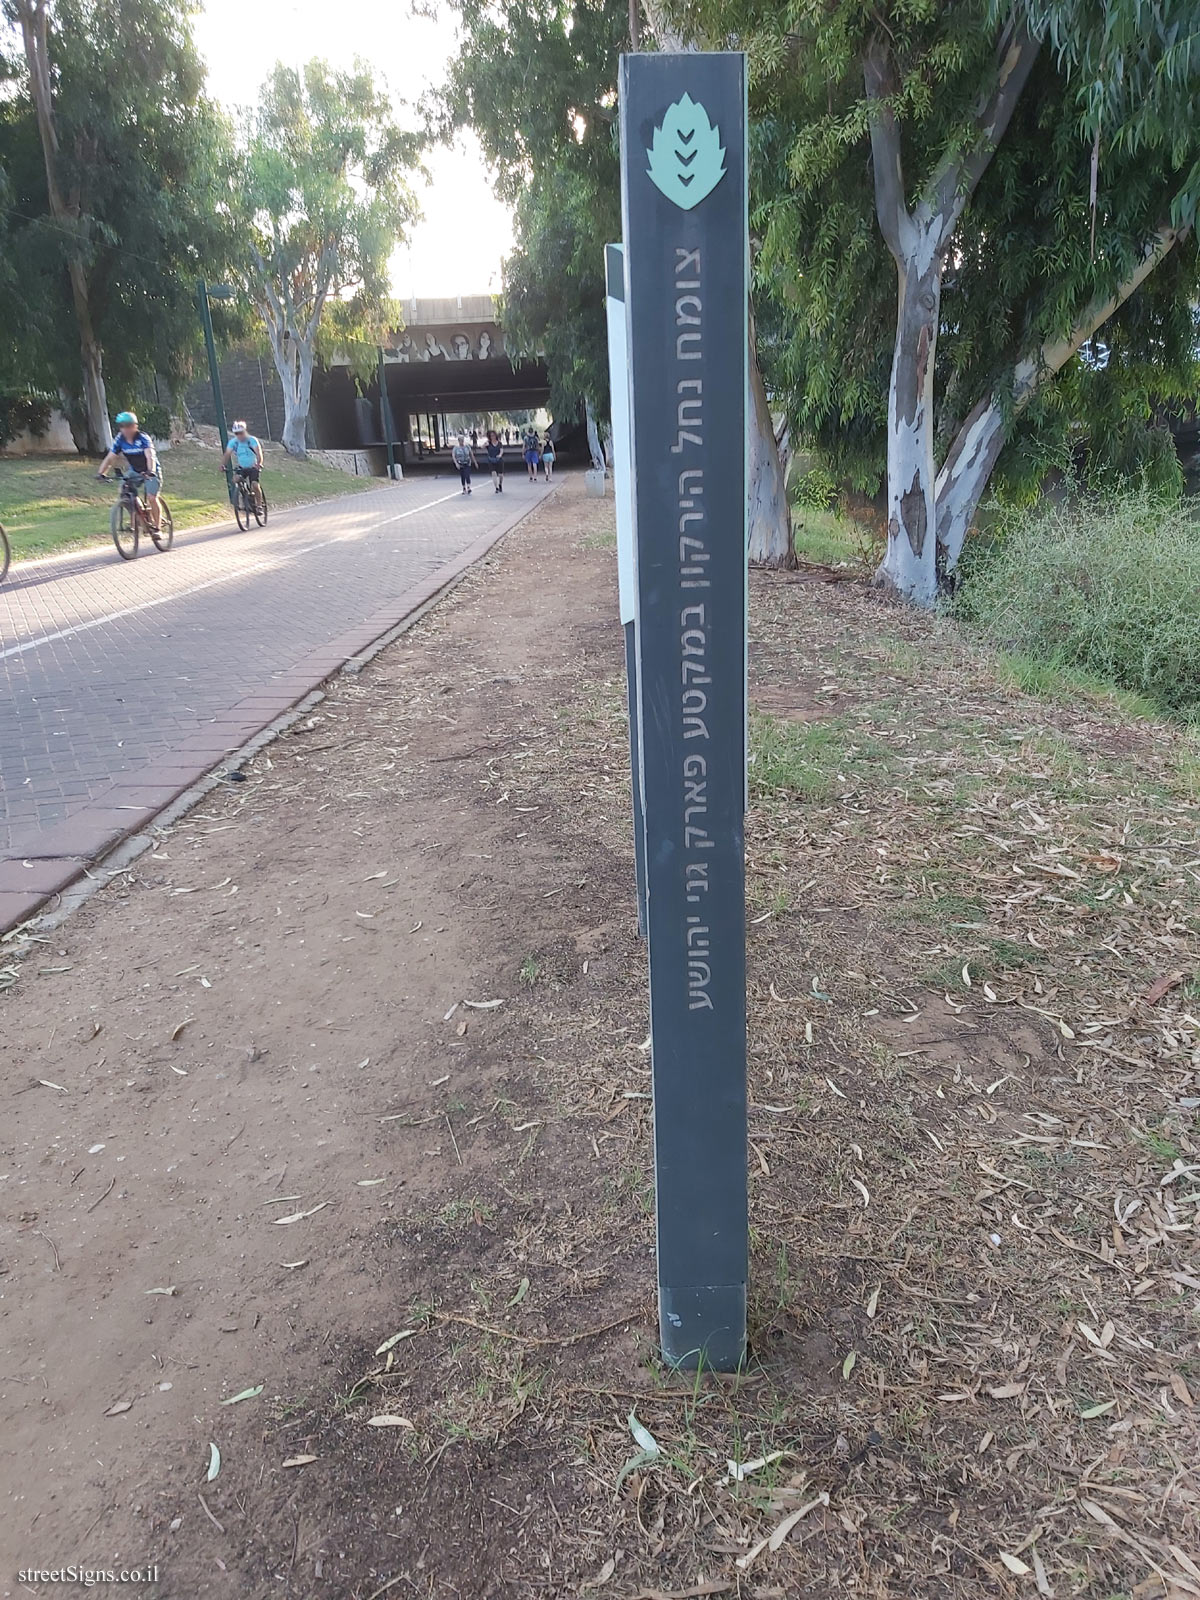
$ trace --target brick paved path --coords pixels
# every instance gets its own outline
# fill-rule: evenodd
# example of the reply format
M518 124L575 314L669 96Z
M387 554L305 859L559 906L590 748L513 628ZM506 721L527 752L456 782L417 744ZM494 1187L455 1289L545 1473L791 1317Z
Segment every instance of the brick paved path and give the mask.
M15 567L0 592L0 931L13 925L82 871L87 861L138 826L417 605L547 492L513 476L501 499L484 479L467 499L448 478L420 478L343 499L273 513L267 528L241 535L234 525L177 533L174 550L163 556L150 547L133 563L121 562L112 547Z

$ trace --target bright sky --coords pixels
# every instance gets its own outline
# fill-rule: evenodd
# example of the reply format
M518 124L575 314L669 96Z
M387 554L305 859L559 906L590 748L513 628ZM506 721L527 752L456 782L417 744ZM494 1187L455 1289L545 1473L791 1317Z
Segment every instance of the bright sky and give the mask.
M441 81L446 61L456 49L456 27L446 16L434 20L409 16L404 0L256 0L236 6L206 0L194 23L197 42L208 63L210 91L232 111L253 99L253 87L278 59L297 67L315 55L345 67L358 55L365 59L400 104L400 120L417 127L416 103L426 88ZM487 170L473 141L463 140L458 148L432 150L426 160L432 182L418 193L424 217L393 262L393 288L398 297L452 295L497 291L500 287L500 262L511 243L511 220L507 209L494 199Z

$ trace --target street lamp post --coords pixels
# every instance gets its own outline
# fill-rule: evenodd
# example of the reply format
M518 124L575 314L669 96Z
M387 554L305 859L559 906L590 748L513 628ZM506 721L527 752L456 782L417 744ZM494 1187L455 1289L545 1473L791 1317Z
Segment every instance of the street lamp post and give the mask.
M393 420L386 382L385 357L383 346L378 346L378 381L380 396L380 419L386 448L389 481L395 478L395 454L393 434Z
M204 335L218 430L223 453L228 446L228 431L225 414L209 303L211 299L227 300L234 298L234 291L229 285L207 285L204 279L199 278L196 285L196 297ZM233 473L231 464L226 463L224 468L230 504L234 501Z

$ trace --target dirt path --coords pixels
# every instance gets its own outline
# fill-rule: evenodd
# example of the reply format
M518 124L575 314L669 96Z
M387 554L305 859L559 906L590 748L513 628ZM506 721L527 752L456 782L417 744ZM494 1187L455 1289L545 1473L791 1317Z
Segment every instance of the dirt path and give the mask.
M0 1575L82 1553L134 1564L162 1548L163 1519L203 1517L194 1492L164 1503L147 1468L173 1458L198 1483L209 1444L239 1419L219 1401L263 1382L267 1397L320 1380L341 1338L388 1327L407 1303L411 1284L401 1266L372 1271L363 1242L383 1223L469 1189L481 1136L438 1115L416 1140L383 1117L469 1093L473 1102L504 1061L504 1024L492 1011L466 1008L442 1020L459 1001L514 995L524 952L512 946L504 902L515 892L528 905L527 948L570 906L593 928L586 848L551 902L539 899L565 870L539 841L536 806L524 826L490 783L486 753L519 740L521 720L555 679L578 672L577 650L618 655L609 565L599 549L578 551L576 495L543 517L537 538L469 579L472 594L487 586L487 616L466 605L467 593L353 684L340 684L311 719L255 763L247 778L176 826L118 889L98 896L23 965L21 982L4 1000ZM575 583L554 582L570 555Z
M633 934L621 662L610 517L569 483L424 621L217 794L29 958L5 997L0 1176L0 1595L22 1564L159 1562L159 1596L515 1600L739 1594L762 1600L969 1600L1023 1594L1152 1600L1199 1595L1197 1187L1200 1170L1200 904L1195 773L1177 732L1122 720L1110 707L1029 700L952 630L856 591L760 577L753 598L756 717L748 846L751 1077L752 1361L743 1378L683 1384L656 1364L643 953ZM630 1411L660 1447L637 1461Z

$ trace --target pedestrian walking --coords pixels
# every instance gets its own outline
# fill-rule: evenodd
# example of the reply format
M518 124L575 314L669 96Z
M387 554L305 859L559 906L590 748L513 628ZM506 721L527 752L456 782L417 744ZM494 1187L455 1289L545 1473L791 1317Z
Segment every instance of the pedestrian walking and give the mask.
M465 433L460 431L457 442L452 451L452 458L459 471L463 495L468 495L472 493L471 473L473 468L477 469L478 465L474 450L467 442Z
M497 430L489 429L487 433L487 440L485 450L485 458L492 475L494 492L503 493L503 479L504 467L503 448Z
M541 448L536 431L530 425L523 436L523 452L530 482L536 482L538 465L541 457Z
M556 457L555 447L548 431L542 444L541 457L546 483L552 482L553 473Z

